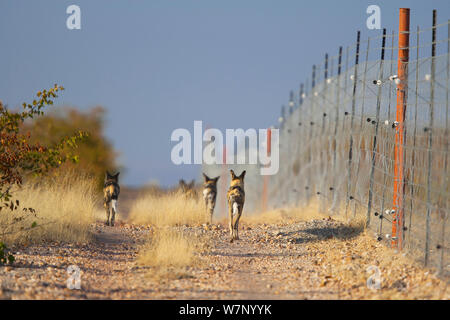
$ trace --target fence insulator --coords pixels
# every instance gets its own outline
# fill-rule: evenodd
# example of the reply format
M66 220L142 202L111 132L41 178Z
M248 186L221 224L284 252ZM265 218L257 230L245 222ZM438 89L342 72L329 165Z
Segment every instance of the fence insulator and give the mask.
M328 115L325 113L323 113L323 117L326 117Z
M382 81L380 80L373 80L373 84L380 86L382 83Z
M431 79L431 75L430 74L426 74L425 77L425 81L430 81Z
M316 92L318 91L314 92L314 96L318 96L318 92Z
M386 239L388 239L392 236L389 234L387 234L385 235Z
M397 75L393 75L389 77L390 82L391 81L395 81L393 80L398 79L398 76Z
M278 120L281 124L282 123L284 119L282 118L284 117L279 117Z
M389 125L389 120L385 120L384 123L385 125Z
M329 190L332 191L335 189L332 187L330 187Z
M381 241L383 238L380 236L378 236L377 239L377 241Z
M367 122L371 122L371 119L369 118L367 118Z

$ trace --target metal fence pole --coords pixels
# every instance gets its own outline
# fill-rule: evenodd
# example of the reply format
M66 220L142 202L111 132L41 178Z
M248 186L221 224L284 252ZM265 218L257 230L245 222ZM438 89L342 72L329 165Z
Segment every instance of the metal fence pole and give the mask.
M383 172L383 188L381 200L380 212L380 216L379 237L383 231L383 216L385 212L386 190L387 190L386 186L387 176L388 176L387 171L387 164L386 157L383 157L383 162L385 169ZM391 45L390 68L389 75L393 77L394 48L395 32L393 29L392 34ZM392 84L393 78L392 81L389 81L388 109L387 114L387 120L389 124L391 117L391 110ZM386 153L386 149L389 148L389 142L388 142L390 134L387 130L383 130L385 139L384 146L384 150ZM382 238L378 238L379 241Z
M361 145L363 133L363 122L365 106L366 79L370 47L370 38L368 38L367 43L366 54L364 68L362 84L362 97L360 117L359 137L358 152L358 158L356 167L355 182L355 190L358 184L361 161L362 154ZM353 218L357 217L356 216L356 200L354 206Z
M352 105L351 115L350 132L350 141L348 159L348 179L347 188L346 211L346 217L347 215L348 207L350 196L353 200L353 196L350 194L351 186L351 180L353 149L353 132L356 102L355 96L356 94L356 90L358 78L357 79L358 73L357 75L359 59L360 39L360 31L358 31L357 34L356 52L355 57L355 67L353 81Z
M445 116L446 120L445 125L445 137L447 137L445 141L444 172L445 177L444 184L443 192L447 192L449 176L447 172L448 168L448 149L449 145L448 136L448 115L449 93L449 83L450 61L450 20L448 20L447 47L447 57L446 84L446 112ZM445 208L441 208L441 217L442 221L441 226L441 230L440 243L441 241L440 250L440 254L439 273L443 275L444 269L444 255L446 247L445 239L445 235L447 212L447 205L448 199L444 199L445 203Z
M378 84L377 101L376 113L375 126L375 131L373 139L371 167L369 185L369 190L367 210L366 225L367 226L369 225L372 206L373 191L374 177L376 158L377 150L377 142L379 126L380 118L381 101L382 83L379 83L378 81L382 81L383 77L383 66L385 53L386 33L386 29L383 29L382 45L381 52L381 58L377 84Z
M394 211L392 229L392 246L402 249L403 225L403 208L404 186L404 172L403 168L404 154L405 132L404 122L405 118L407 93L407 68L409 57L409 32L410 10L407 8L400 8L399 23L398 58L398 76L399 82L397 86L397 94L396 117L397 124L395 128L396 129L394 155L394 182L393 205Z
M427 266L429 262L430 244L431 236L430 232L431 216L432 205L431 200L431 196L432 182L431 178L432 160L433 133L434 119L434 96L435 74L435 66L436 44L436 10L433 10L432 40L431 67L430 92L429 127L427 128L428 134L428 157L427 180L427 203L426 226L425 253L424 262L425 266Z
M411 173L410 194L411 198L410 205L410 209L408 229L408 243L410 242L411 238L412 219L412 215L414 207L414 198L413 200L415 190L414 186L415 174L416 148L417 132L417 122L418 108L419 72L419 55L420 33L420 29L417 25L416 52L416 64L415 69L416 67L415 78L415 95L414 118L413 141L412 153L411 166Z
M312 169L312 142L314 119L313 120L314 104L314 92L316 72L316 66L314 65L313 64L312 71L311 93L310 100L310 114L309 121L310 119L309 127L308 150L308 171L307 184L305 188L306 189L307 199L307 204L309 204L311 193L312 185L311 187L312 181L311 173Z

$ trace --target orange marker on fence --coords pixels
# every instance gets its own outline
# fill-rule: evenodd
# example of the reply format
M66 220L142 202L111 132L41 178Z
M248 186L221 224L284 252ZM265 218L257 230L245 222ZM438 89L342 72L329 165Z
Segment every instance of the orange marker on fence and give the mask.
M395 138L394 161L394 180L393 207L394 211L392 226L392 247L396 247L400 250L402 249L403 241L404 211L403 213L404 189L404 146L406 139L404 123L406 110L407 90L407 78L409 55L409 36L410 8L400 8L399 17L398 63L398 78L400 81L397 88L396 120L397 122Z
M262 204L262 210L263 212L267 211L267 207L268 187L268 175L265 175L263 178L263 185ZM267 151L269 157L271 153L271 130L269 127L267 130Z

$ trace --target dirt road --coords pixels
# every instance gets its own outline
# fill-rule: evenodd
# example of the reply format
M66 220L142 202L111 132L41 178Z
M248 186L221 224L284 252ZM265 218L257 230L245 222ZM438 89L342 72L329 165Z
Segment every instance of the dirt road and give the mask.
M383 258L386 248L381 244L337 221L315 220L280 226L245 226L241 233L241 240L230 244L225 226L220 224L207 231L203 226L193 227L181 227L180 231L207 236L209 248L200 256L196 264L181 271L167 270L138 266L135 261L139 247L149 235L149 228L124 224L111 228L99 223L92 227L96 238L92 243L76 245L58 243L26 247L15 253L17 260L13 266L0 266L0 298L5 299L333 299L386 298L434 298L449 299L446 283L440 280L430 272L400 258L392 268L392 257ZM367 288L367 278L372 275L365 270L372 264L381 269L381 282L379 290ZM72 265L78 266L80 270L81 289L67 289L68 274L67 268ZM361 250L372 245L371 250Z

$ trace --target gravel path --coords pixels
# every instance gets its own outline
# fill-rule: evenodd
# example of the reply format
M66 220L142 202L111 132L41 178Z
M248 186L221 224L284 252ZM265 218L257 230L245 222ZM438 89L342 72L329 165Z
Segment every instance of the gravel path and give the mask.
M178 228L181 232L194 233L208 239L208 249L200 255L194 265L183 270L165 270L138 266L135 261L139 247L151 233L150 228L125 224L118 225L113 228L97 224L92 227L96 239L90 244L70 244L56 243L26 247L15 253L16 261L13 266L0 266L0 298L5 299L336 299L411 298L428 299L432 298L449 299L446 283L402 257L392 266L393 256L382 257L388 249L367 236L360 235L340 222L329 220L315 220L274 226L260 225L244 226L240 234L241 240L231 244L225 226L221 224L207 228L203 226ZM382 274L381 290L372 290L366 287L366 281L370 274L366 273L366 268L371 265L379 266ZM69 276L67 270L70 265L77 265L81 270L81 290L68 289L66 285Z

